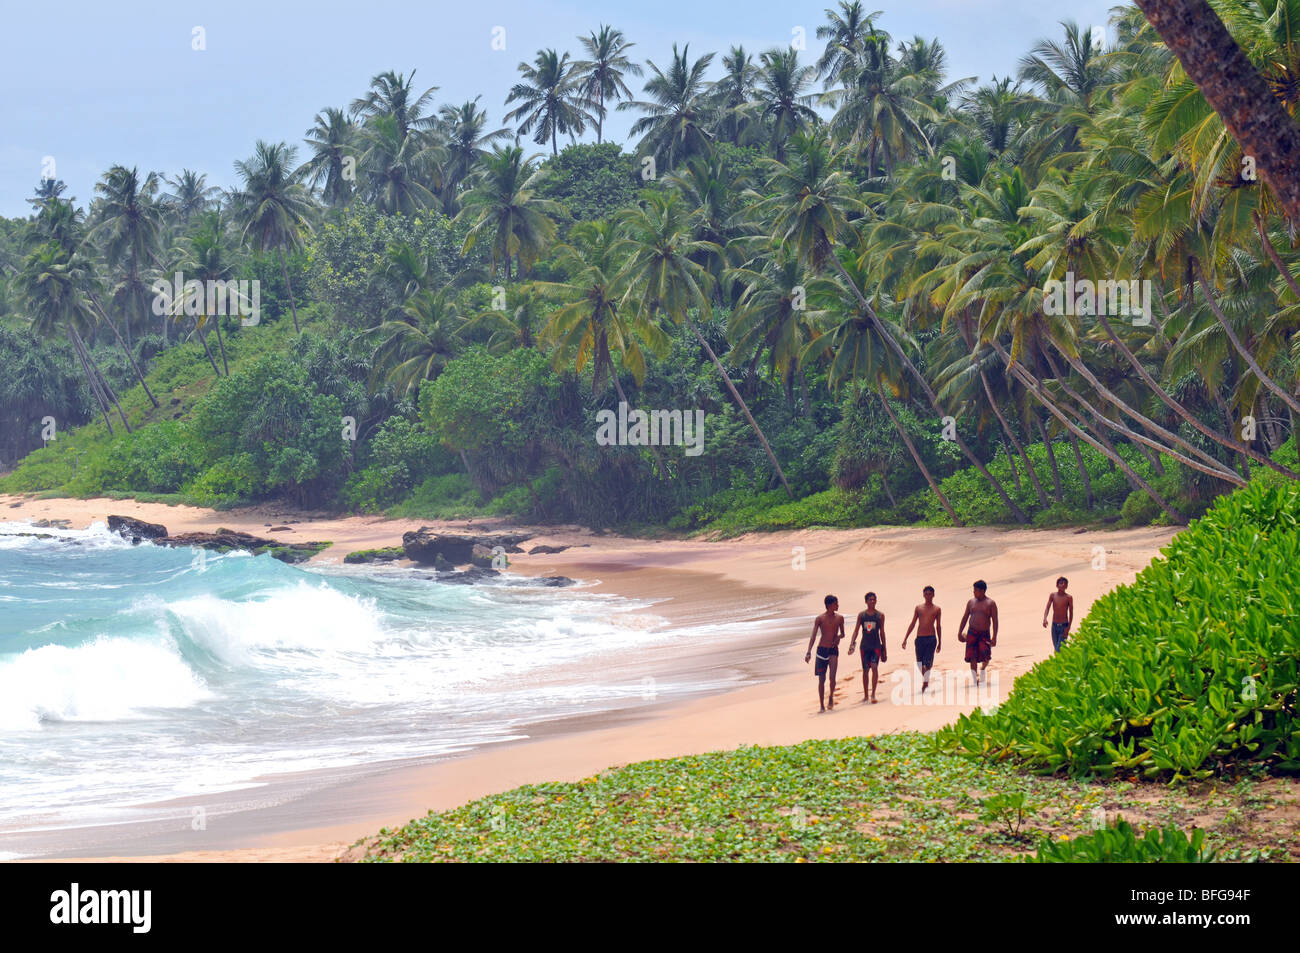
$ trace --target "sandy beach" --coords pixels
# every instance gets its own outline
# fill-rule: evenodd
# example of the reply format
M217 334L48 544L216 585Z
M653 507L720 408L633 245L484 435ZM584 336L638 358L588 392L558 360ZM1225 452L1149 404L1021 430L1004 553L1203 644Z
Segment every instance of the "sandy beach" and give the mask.
M484 520L445 523L296 513L278 506L222 512L115 500L30 500L0 496L0 521L62 519L79 529L117 514L164 524L173 533L227 528L290 541L333 541L312 563L337 565L350 551L400 545L402 532L430 525L450 532L527 529L537 536L524 545L569 546L557 554L512 557L511 572L599 580L598 590L656 602L655 612L676 623L767 620L742 640L687 646L638 661L647 672L688 669L735 672L745 687L683 702L648 706L633 712L538 724L526 740L487 747L431 763L392 763L363 770L296 779L295 795L271 808L233 811L208 827L200 847L186 824L138 838L138 850L76 859L163 861L330 861L344 855L356 840L424 814L528 783L577 780L629 762L737 747L935 729L990 698L968 691L956 630L972 581L983 577L1000 609L1002 630L990 669L998 698L1005 698L1015 678L1052 653L1051 638L1041 624L1044 604L1058 574L1068 576L1079 620L1098 596L1131 579L1172 537L1172 529L1088 530L943 529L893 527L758 534L727 540L642 540L593 533L578 527L525 527ZM837 594L850 627L867 589L875 590L887 619L888 661L881 666L879 704L862 704L861 665L842 647L835 710L818 713L815 678L803 659L812 622L826 593ZM934 672L946 691L921 700L912 649L899 646L914 606L929 583L944 611L943 641ZM85 829L85 851L94 854L92 829Z

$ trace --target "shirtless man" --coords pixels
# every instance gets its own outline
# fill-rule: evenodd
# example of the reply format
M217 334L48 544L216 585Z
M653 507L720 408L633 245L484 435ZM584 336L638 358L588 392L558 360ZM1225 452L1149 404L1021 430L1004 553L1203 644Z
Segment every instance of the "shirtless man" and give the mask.
M838 613L838 599L833 595L827 595L824 600L826 611L815 618L805 659L806 663L811 659L814 641L821 632L820 641L817 646L817 659L815 670L818 680L818 689L820 710L824 712L828 707L825 692L826 675L829 670L830 686L829 707L833 709L835 684L838 659L838 643L844 636L844 617Z
M1067 593L1068 579L1062 576L1056 582L1056 591L1050 594L1044 611L1043 628L1048 626L1048 612L1051 611L1052 616L1051 635L1055 652L1060 652L1062 645L1066 642L1073 619L1073 596Z
M987 585L982 579L973 584L973 598L969 600L959 626L957 637L959 642L966 643L965 659L970 665L976 686L980 684L980 673L986 670L991 657L991 648L996 645L999 624L997 604L986 596ZM970 625L969 632L963 636L968 620Z
M867 592L864 598L867 608L857 616L857 623L852 634L849 652L851 657L857 641L858 633L862 632L862 654L864 702L876 703L876 690L878 682L878 667L880 662L887 661L887 651L885 641L885 613L876 609L877 598L875 592ZM870 673L870 684L868 690L868 673Z
M914 628L919 626L915 645L915 656L923 677L922 694L927 690L935 655L941 648L941 608L933 603L935 591L934 587L926 585L923 590L923 603L915 607L913 617L902 642L903 650Z

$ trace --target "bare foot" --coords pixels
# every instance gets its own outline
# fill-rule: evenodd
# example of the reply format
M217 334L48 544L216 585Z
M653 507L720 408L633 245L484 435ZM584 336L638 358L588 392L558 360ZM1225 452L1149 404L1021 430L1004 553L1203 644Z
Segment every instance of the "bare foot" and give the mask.
M873 696L871 699L871 704L875 704L879 701Z

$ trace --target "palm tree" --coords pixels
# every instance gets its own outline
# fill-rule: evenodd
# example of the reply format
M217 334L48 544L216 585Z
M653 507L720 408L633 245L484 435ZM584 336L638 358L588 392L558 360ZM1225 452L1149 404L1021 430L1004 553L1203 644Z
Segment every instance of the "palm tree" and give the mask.
M285 252L300 249L313 212L309 194L294 166L296 149L284 143L271 144L258 139L252 158L235 162L235 170L242 180L242 187L233 195L236 219L241 227L241 242L253 242L261 253L273 248L278 255L296 330L301 333L292 286L287 269Z
M226 227L219 212L213 211L205 214L199 228L189 240L189 258L184 264L184 271L208 287L208 282L229 281L234 275L234 267L226 241ZM229 368L221 327L221 316L206 314L206 296L202 308L196 318L196 330L202 339L202 328L210 321L215 327L225 376L229 376Z
M484 160L482 171L474 185L462 198L462 209L456 219L471 222L461 254L467 253L481 238L490 241L494 273L497 265L504 262L506 281L510 280L512 259L517 261L522 276L553 240L557 230L554 218L564 214L563 208L555 202L536 196L536 190L543 172L534 167L531 159L525 161L521 147L494 148L493 154Z
M450 289L439 291L425 290L418 292L406 305L401 319L387 321L363 333L366 338L376 343L371 359L371 383L384 380L398 396L417 397L422 381L434 379L457 352L462 321Z
M1119 77L1117 61L1107 57L1100 40L1089 28L1081 28L1073 21L1066 20L1061 23L1064 33L1063 42L1043 39L1019 63L1018 77L1043 94L1037 103L1041 116L1038 139L1032 152L1036 163L1051 152L1073 153L1076 149L1079 130L1093 113L1098 92Z
M125 318L126 346L130 348L132 323L130 315L149 315L151 292L142 270L153 256L159 240L161 225L161 210L155 201L161 177L151 172L142 178L137 169L113 165L94 188L101 199L96 210L98 221L88 237L101 243L109 267L125 266L114 294L114 300Z
M588 36L578 38L584 48L587 58L574 64L581 92L594 109L598 145L603 141L603 121L607 112L605 104L607 100L631 99L632 93L624 81L624 75L642 76L642 68L628 58L627 53L634 44L627 41L622 31L603 24Z
M560 54L554 49L538 50L533 66L521 61L517 67L524 80L512 86L506 104L519 100L522 104L504 116L507 121L522 119L517 130L521 136L535 130L533 141L541 145L551 142L554 155L558 155L558 135L562 133L570 135L581 134L592 117L586 110L586 101L576 69L578 64L569 62L569 53Z
M305 132L305 140L312 153L301 171L304 180L313 188L319 188L323 201L332 208L346 205L354 190L356 157L352 146L358 130L341 108L328 107L317 114L313 127ZM349 159L353 165L349 171Z
M438 198L425 182L437 183L441 174L438 166L439 148L427 145L426 137L402 134L397 120L388 115L379 115L370 119L360 131L360 139L364 145L359 164L362 175L362 190L367 200L384 213L411 216L435 204Z
M843 75L857 64L865 53L867 45L876 32L872 21L883 14L879 11L864 13L860 0L840 0L838 12L830 9L824 10L828 23L817 28L816 37L827 41L826 48L816 64L817 75L824 79L826 90L838 82L842 82Z
M709 275L694 259L712 250L705 243L692 239L688 212L677 191L661 192L645 191L643 206L626 209L622 217L632 248L625 272L628 290L624 296L627 301L639 301L649 314L662 313L672 320L686 323L715 366L726 387L760 441L787 493L793 498L793 493L767 440L722 364L689 315L692 308L706 314L709 303Z
M538 345L539 331L543 321L541 297L536 283L513 284L506 289L506 307L502 309L486 309L464 324L463 333L468 335L486 332L488 336L487 347L489 353L500 355L521 348L534 348Z
M422 138L436 126L437 118L428 111L438 87L431 87L420 93L416 92L413 85L415 70L408 76L390 70L372 77L368 94L355 100L350 107L351 114L365 123L379 117L390 117L396 125L400 139L404 140L414 132Z
M709 85L704 77L715 54L707 53L692 64L689 60L689 44L679 51L675 43L672 49L672 61L666 73L651 61L647 62L654 74L643 86L649 100L620 102L618 110L636 109L647 114L632 124L630 135L643 137L639 151L661 157L666 167L671 168L681 159L705 151L711 138L707 130Z
M457 210L459 190L478 166L489 154L490 147L510 136L509 129L501 128L489 131L486 111L478 107L479 96L458 106L443 106L439 113L447 158L443 171L443 206L446 213L451 216Z
M793 133L815 126L818 116L811 107L812 95L804 91L813 83L815 67L798 65L798 52L792 48L768 50L762 54L762 68L758 85L757 98L761 107L760 118L770 127L770 141L778 161L785 161L785 144Z
M181 173L174 178L166 180L172 191L162 196L163 201L172 209L181 223L187 225L194 216L205 213L213 205L220 193L219 188L206 186L206 175L184 168Z
M736 145L748 144L747 133L753 125L752 112L758 88L760 68L754 57L741 46L734 46L722 57L724 75L713 84L708 95L709 108L716 114L712 127L715 136Z

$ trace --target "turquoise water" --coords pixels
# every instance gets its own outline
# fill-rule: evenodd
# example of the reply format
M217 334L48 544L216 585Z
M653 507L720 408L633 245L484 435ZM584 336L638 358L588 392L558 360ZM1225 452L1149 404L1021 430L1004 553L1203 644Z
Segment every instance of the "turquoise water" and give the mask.
M83 531L34 530L57 535L49 541L14 535L32 526L0 523L0 827L11 830L105 822L123 816L123 806L249 786L259 775L441 754L520 737L522 726L547 717L648 704L702 686L650 680L632 673L633 648L692 636L669 628L647 605L576 589L548 590L508 576L504 584L472 587L440 584L402 570L306 570L263 557L129 544L99 526Z

